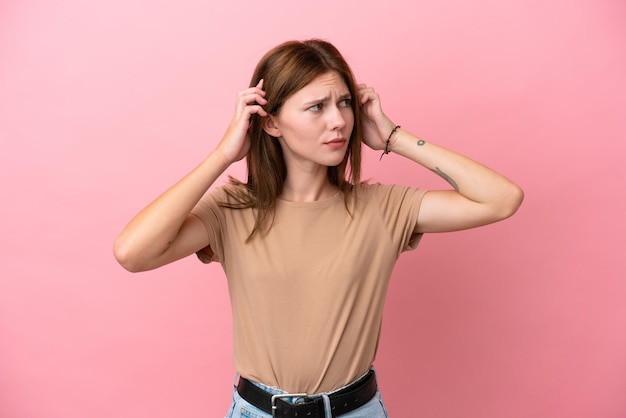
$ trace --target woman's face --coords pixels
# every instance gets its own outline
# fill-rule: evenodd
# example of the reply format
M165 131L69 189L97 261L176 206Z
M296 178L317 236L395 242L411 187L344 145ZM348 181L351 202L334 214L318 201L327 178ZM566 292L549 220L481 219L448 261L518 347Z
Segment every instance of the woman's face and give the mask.
M338 73L334 71L330 71L316 78L300 90L289 97L282 105L278 114L271 117L270 128L266 129L269 134L279 138L287 166L291 168L295 164L307 168L314 166L337 166L343 161L352 131L354 123L354 116L351 106L352 97L346 84Z

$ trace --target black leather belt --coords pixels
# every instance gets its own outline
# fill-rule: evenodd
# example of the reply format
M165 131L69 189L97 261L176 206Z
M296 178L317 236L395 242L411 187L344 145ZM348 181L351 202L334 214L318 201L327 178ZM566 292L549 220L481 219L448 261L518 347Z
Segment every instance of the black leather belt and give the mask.
M237 391L244 400L274 417L285 418L289 417L314 418L324 418L324 399L320 396L310 397L303 394L285 394L275 395L262 389L244 378L240 378L237 387ZM375 396L377 389L377 383L374 370L370 370L366 375L348 386L336 392L329 394L332 416L336 417L349 412L365 404ZM305 401L296 404L283 400L284 397L302 397Z

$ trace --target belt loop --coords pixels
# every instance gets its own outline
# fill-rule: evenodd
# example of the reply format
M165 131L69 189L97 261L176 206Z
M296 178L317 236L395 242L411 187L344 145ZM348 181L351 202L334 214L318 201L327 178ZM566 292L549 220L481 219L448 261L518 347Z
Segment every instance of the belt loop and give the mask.
M329 395L327 394L323 394L320 396L322 396L324 403L325 418L332 418L332 412Z

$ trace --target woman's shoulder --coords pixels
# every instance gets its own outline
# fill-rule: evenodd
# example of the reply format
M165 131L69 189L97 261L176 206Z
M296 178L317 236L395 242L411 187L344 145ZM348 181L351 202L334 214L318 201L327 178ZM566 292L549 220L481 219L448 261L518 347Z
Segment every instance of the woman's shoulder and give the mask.
M359 184L357 191L357 194L368 200L381 200L386 201L391 200L402 199L409 195L423 195L426 191L426 190L411 186L397 184L371 183L364 183Z
M217 188L217 189L221 190L221 193L230 194L237 194L244 193L249 195L249 190L248 185L237 180L230 180L229 182L222 185Z
M229 206L233 204L237 204L249 199L250 194L245 184L241 183L227 183L215 186L208 190L201 200L207 204L222 206L223 205Z
M420 189L411 186L407 186L398 184L391 184L376 182L371 183L369 182L361 182L357 187L357 193L385 193L396 192L413 189L414 190L418 190Z

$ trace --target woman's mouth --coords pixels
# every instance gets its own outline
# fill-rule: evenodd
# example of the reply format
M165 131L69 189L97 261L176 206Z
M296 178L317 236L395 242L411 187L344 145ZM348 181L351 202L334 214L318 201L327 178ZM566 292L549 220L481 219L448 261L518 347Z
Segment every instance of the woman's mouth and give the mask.
M347 140L343 138L338 138L334 139L325 143L325 145L335 149L336 148L342 148L347 142Z

